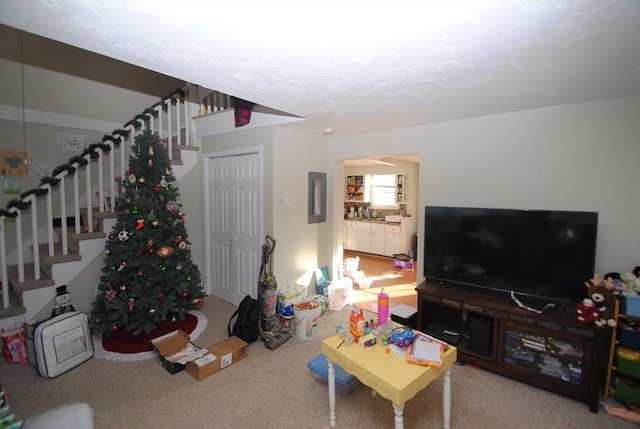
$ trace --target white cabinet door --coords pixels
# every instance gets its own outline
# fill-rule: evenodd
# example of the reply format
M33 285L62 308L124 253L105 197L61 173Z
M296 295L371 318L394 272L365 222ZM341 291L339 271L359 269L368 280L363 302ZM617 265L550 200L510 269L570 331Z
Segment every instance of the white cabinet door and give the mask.
M386 224L374 223L371 226L371 253L383 255L387 254L386 253Z
M357 228L356 223L358 222L352 221L345 221L345 231L344 248L350 250L357 250Z
M386 254L390 256L397 254L404 253L402 249L402 233L400 225L386 225Z
M358 251L370 253L371 251L371 223L364 221L357 222L357 226L356 249Z

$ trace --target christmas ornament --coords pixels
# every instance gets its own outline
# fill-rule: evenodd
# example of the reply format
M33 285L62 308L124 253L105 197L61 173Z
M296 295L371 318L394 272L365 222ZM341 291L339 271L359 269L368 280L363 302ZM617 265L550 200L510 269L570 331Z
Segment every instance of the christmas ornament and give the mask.
M157 219L152 221L152 226L158 226L159 222Z
M192 277L189 273L186 277L186 281L189 282L191 282L192 278Z
M128 240L129 238L129 232L124 229L118 233L118 239L123 242Z
M153 146L150 145L148 149L148 154L151 156L155 155L154 154L154 150Z
M168 185L164 175L162 175L161 178L160 183L159 183L161 187L166 188L167 186Z
M166 209L171 212L174 212L178 210L179 208L179 207L178 203L174 200L170 200L166 205Z
M117 292L110 286L109 285L109 290L105 292L105 297L108 301L112 301L116 299L117 295Z
M157 253L156 252L156 251L153 247L149 247L148 249L148 253L151 254Z
M149 309L149 313L153 314L154 313L156 312L155 307L154 309L153 307Z
M165 297L165 295L163 291L158 291L156 294L156 296L159 301L163 301Z
M144 276L144 272L141 270L139 270L137 274L138 277L140 278Z
M116 332L118 329L118 325L114 323L113 325L112 323L111 330L112 332Z
M134 302L135 302L134 298L129 298L128 303L128 305L129 311L133 311L134 307Z
M181 271L183 267L182 266L181 264L177 264L176 266L176 270L179 271Z
M148 239L147 244L149 247L153 246L154 242L153 239Z
M132 172L128 177L128 181L130 184L134 184L136 181L137 180L135 175Z
M188 290L187 292L186 290L182 292L182 296L183 298L187 298L189 295Z
M160 271L164 273L165 272L167 271L167 267L164 265L160 265Z
M149 220L153 221L157 219L156 213L155 215L153 208L148 216L148 220Z
M186 242L182 241L178 246L181 250L184 250L185 249L187 245L186 246Z
M144 219L138 219L137 222L136 226L136 230L142 230L144 227Z
M131 212L133 215L137 215L139 212L138 208L136 207L138 206L134 207L131 211Z
M172 255L174 251L174 248L170 246L164 246L160 248L159 248L157 252L158 255L162 257L166 257Z
M172 315L171 320L171 322L175 323L177 321L177 317L174 315Z
M158 193L160 192L162 188L158 185L157 184L154 188L154 190L157 194Z
M149 158L148 163L149 168L153 168L153 161L154 160L150 159Z
M113 232L111 232L108 237L110 241L111 240L114 240L116 236Z
M127 286L124 284L123 284L120 286L120 290L124 292L125 290L126 292Z
M139 183L144 184L146 181L147 180L143 177L140 177L138 180Z
M122 261L120 265L117 270L120 272L124 270L125 267L126 269L127 263L126 261Z
M178 244L182 241L182 237L181 236L177 236L173 238L175 239L173 240L175 245L180 245Z

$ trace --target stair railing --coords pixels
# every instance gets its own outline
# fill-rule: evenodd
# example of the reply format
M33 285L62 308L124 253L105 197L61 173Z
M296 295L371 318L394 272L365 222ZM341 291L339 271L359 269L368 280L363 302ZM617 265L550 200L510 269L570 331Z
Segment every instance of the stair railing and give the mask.
M0 210L0 279L2 283L2 300L4 309L10 306L8 270L10 266L17 265L18 283L24 282L28 275L34 280L41 280L42 272L40 252L42 240L48 256L53 257L58 250L62 255L69 255L68 241L69 223L73 224L75 234L94 232L93 207L101 213L116 210L116 200L121 191L116 182L127 172L129 155L137 132L142 132L147 127L159 134L160 139L166 141L169 160L173 159L173 144L192 146L194 139L190 138L191 106L183 90L178 89L137 116L111 135L105 135L102 142L92 144L79 156L70 159L68 164L57 167L50 177L42 178L40 187L20 194L21 199L9 202L6 210ZM54 212L60 220L60 243L55 242ZM30 233L24 234L24 223L30 223ZM86 214L86 225L81 226L83 210ZM67 186L71 187L71 197L67 197ZM8 236L16 241L7 243ZM9 234L6 227L13 229ZM186 127L182 133L182 123ZM84 185L79 185L84 178ZM173 132L174 127L179 132Z

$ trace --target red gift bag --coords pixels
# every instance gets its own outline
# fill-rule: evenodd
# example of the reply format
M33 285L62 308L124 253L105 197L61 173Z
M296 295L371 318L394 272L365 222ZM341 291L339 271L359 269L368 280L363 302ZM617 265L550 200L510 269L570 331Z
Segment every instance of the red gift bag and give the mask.
M3 328L1 336L2 346L2 351L9 363L22 364L28 363L28 356L26 339L26 335L24 327L21 327L17 329L6 331Z

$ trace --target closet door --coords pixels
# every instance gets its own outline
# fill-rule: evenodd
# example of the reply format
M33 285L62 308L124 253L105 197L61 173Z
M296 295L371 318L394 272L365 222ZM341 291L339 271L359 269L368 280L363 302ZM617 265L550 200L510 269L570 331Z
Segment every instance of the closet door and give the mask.
M257 297L257 284L261 258L262 204L261 191L261 178L260 157L258 152L240 155L213 157L206 160L205 188L206 220L206 250L207 280L210 287L210 293L237 306L246 294Z

